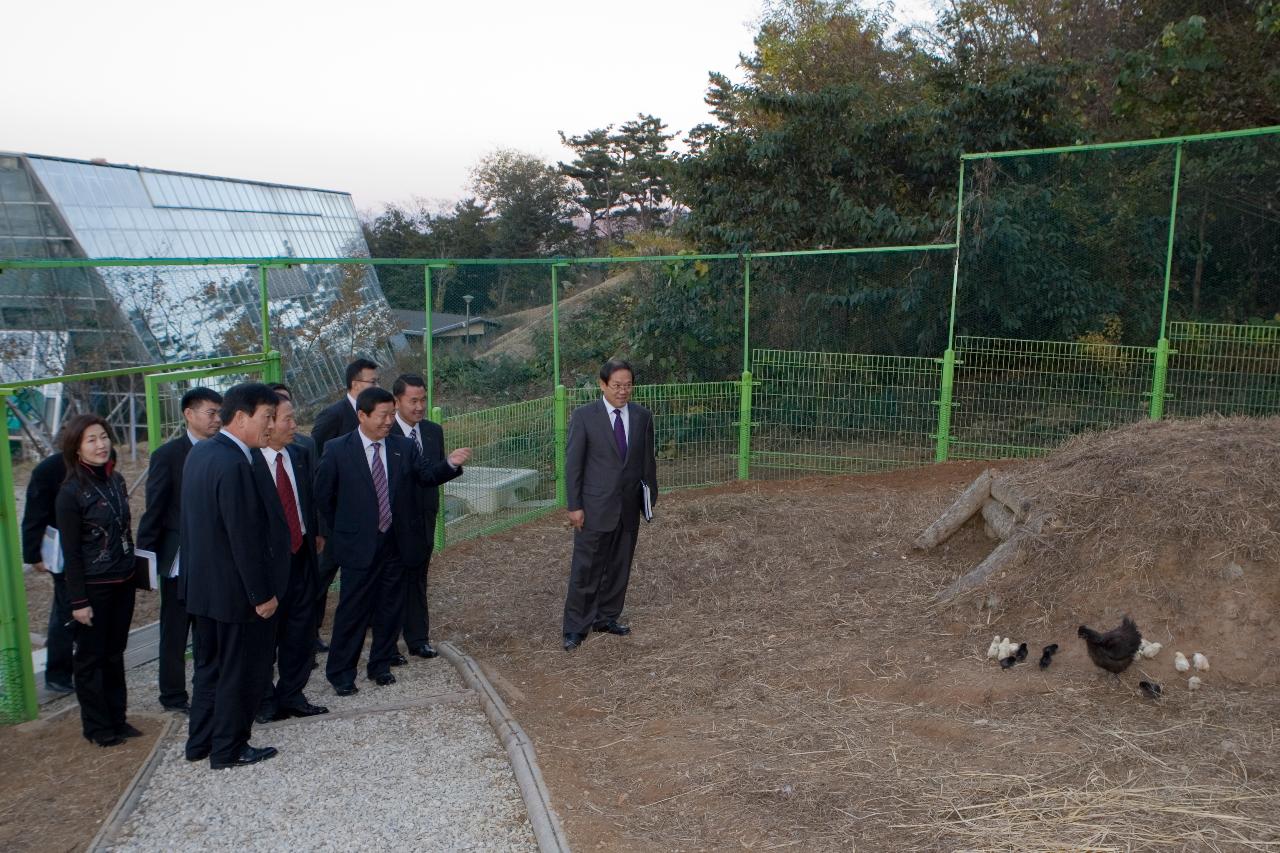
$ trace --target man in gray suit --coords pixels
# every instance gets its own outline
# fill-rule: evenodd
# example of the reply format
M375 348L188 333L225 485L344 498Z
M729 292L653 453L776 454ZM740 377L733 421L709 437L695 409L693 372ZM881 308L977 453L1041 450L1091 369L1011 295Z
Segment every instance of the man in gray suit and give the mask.
M640 520L644 507L644 486L648 489L652 505L657 499L656 463L653 417L649 410L630 401L635 374L628 362L611 358L600 368L599 383L603 399L578 408L572 414L568 430L565 465L568 518L575 531L571 571L563 618L563 647L568 652L578 647L592 630L624 636L631 630L620 622Z

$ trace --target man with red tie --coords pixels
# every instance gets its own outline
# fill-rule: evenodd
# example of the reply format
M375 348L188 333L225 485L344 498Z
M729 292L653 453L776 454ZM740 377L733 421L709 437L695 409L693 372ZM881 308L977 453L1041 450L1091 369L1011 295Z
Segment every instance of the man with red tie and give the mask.
M311 704L304 694L311 669L319 578L316 556L316 516L312 490L313 468L309 452L293 443L297 427L293 405L288 398L281 397L262 457L272 485L264 500L277 500L283 511L289 533L290 565L288 585L275 616L275 655L278 673L274 686L268 685L256 717L260 723L292 717L305 717L328 713L328 708Z

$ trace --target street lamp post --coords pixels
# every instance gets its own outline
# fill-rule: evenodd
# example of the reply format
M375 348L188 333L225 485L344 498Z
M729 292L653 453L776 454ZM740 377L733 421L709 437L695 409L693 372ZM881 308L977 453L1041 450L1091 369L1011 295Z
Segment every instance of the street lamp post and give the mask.
M465 304L464 333L464 346L469 346L470 342L469 337L469 327L470 309L471 303L474 298L473 295L467 294L462 297Z

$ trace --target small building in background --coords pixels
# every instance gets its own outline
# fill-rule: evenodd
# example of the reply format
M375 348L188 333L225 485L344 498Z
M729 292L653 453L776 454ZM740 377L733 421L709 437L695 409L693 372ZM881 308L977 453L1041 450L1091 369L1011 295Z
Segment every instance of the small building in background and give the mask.
M459 350L464 347L484 348L488 342L502 325L499 321L483 317L439 312L432 312L432 331L433 347L444 345L451 350ZM393 309L392 314L398 328L402 330L407 341L421 346L424 335L425 311Z

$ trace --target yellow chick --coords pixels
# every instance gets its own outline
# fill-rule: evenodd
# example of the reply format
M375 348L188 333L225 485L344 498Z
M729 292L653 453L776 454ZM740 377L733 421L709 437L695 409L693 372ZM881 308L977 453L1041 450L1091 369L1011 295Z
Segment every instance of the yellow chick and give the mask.
M1179 652L1175 653L1174 663L1175 669L1179 672L1186 672L1191 668L1189 662L1183 653Z
M1000 648L1001 650L1001 639L999 635L995 635L989 648L987 654L988 659L998 659Z
M1193 654L1192 660L1192 664L1197 671L1208 671L1210 668L1209 662L1206 656L1201 653L1197 652Z
M1197 676L1192 676L1188 681L1188 690L1195 691L1199 690L1202 684L1201 679Z

